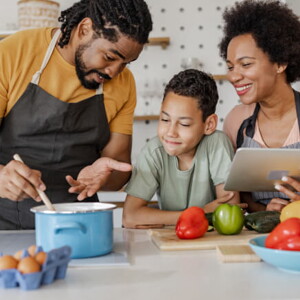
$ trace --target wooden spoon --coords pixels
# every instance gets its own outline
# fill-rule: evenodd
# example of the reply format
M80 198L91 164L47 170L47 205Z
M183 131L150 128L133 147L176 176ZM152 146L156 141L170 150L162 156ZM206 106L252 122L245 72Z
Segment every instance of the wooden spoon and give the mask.
M44 203L48 209L48 210L55 211L55 209L51 202L45 193L39 189L34 187L38 193ZM20 156L17 154L16 153L13 157L15 160L20 162L24 163Z

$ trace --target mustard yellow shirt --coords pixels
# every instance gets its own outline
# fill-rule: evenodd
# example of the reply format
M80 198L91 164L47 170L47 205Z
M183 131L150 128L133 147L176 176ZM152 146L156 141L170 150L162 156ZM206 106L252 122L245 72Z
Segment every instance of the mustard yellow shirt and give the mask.
M28 30L18 32L6 38L0 42L0 119L6 116L16 103L25 90L35 72L39 70L51 39L51 32L53 28L43 28ZM133 115L136 102L136 95L135 82L132 73L126 68L120 74L110 81L104 84L104 102L107 116L111 132L114 132L131 135L132 133ZM95 95L95 90L90 90L83 87L80 82L76 74L75 67L64 60L56 48L49 61L40 78L39 86L53 96L65 102L76 103Z

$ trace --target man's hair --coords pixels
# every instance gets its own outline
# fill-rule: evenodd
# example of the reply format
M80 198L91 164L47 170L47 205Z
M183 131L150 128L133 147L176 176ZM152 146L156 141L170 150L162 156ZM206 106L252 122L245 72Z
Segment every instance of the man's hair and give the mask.
M197 101L198 107L202 112L204 122L208 116L215 113L216 107L218 100L218 93L216 84L212 76L205 73L201 71L194 69L188 69L180 72L173 77L167 85L164 92L164 99L168 93L171 92L181 96L192 97Z
M152 29L152 19L147 4L142 0L81 0L68 9L62 11L58 20L62 23L61 27L62 35L59 41L59 46L63 47L68 44L73 29L86 17L91 19L93 23L93 29L96 33L96 37L102 37L112 42L118 41L119 35L120 33L141 44L145 44L148 40L149 33Z
M287 82L292 82L300 78L300 23L298 17L286 5L279 1L246 0L241 2L236 2L235 6L226 9L223 16L225 22L224 31L224 36L219 46L221 56L225 59L227 58L227 49L230 42L234 37L245 34L251 34L257 45L263 52L267 54L271 62L282 65L287 64L286 73Z

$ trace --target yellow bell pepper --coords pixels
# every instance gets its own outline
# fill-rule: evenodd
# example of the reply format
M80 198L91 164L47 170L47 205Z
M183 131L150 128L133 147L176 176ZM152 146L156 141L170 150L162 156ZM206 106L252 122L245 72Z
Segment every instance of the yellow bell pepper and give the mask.
M280 221L282 222L286 220L286 219L293 218L293 217L300 218L300 201L294 201L285 206L282 210L280 216Z

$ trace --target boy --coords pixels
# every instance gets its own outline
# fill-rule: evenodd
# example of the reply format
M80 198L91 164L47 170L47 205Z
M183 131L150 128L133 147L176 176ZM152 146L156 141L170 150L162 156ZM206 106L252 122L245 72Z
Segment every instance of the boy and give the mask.
M123 225L128 228L142 228L176 224L181 211L191 206L203 207L206 212L211 212L222 203L229 203L236 204L240 202L238 193L223 191L224 183L228 173L233 155L233 148L230 141L224 133L216 131L217 119L215 112L218 99L218 94L215 82L210 76L198 70L190 69L181 72L173 77L166 87L163 99L158 127L158 136L153 138L145 145L138 158L137 165L133 172L131 179L126 188L127 195L123 212ZM159 209L146 206L156 192L158 196Z

